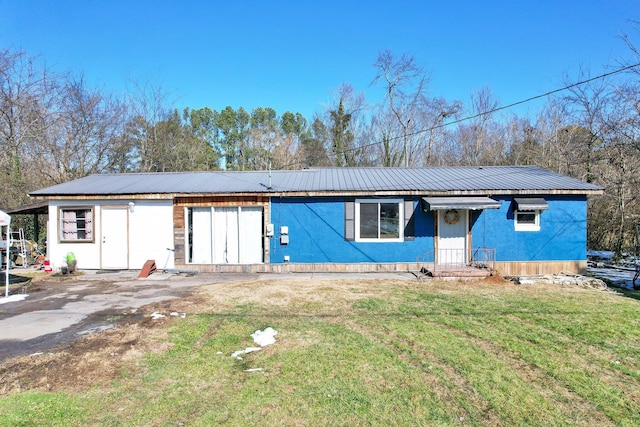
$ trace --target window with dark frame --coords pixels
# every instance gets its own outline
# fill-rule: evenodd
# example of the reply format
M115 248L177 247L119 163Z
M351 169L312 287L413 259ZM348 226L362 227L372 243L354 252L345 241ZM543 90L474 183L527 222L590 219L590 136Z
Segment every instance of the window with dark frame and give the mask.
M402 206L404 201L363 200L361 201L356 201L358 215L356 219L358 223L356 240L369 241L377 240L382 241L400 241L402 238L402 232L401 227L403 223L401 219Z
M516 231L540 231L540 211L515 211L515 219L514 223Z
M535 224L536 214L535 212L531 211L521 211L517 212L517 220L519 224Z

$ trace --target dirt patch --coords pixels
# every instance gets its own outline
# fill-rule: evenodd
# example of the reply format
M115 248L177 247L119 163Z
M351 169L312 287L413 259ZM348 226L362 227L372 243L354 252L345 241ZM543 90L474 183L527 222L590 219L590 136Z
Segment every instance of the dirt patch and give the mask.
M12 359L0 365L0 396L6 395L32 389L47 391L67 390L82 391L98 384L106 384L120 373L136 367L144 354L157 354L165 352L170 346L168 342L168 328L161 327L172 321L179 321L180 316L170 316L171 312L183 313L194 308L194 302L187 300L175 300L151 304L140 309L138 320L125 321L114 328L87 336L67 345L62 345L47 353L37 353ZM150 315L155 312L167 316L154 320Z
M202 297L192 296L193 289L187 287L167 288L163 285L155 284L148 286L137 284L133 287L110 281L63 283L37 280L31 283L28 290L30 297L21 304L0 306L0 320L13 318L40 310L49 311L64 309L70 303L77 303L116 293L133 298L139 293L143 299L153 293L163 293L174 298L157 301L137 308L123 307L117 299L114 307L97 311L90 314L80 322L60 332L25 341L5 341L0 350L0 380L0 396L31 389L47 391L65 390L80 391L99 384L105 384L123 372L133 372L144 354L165 352L169 346L165 324L181 319L180 315L197 312L202 304ZM150 316L155 312L166 316L154 319ZM180 314L172 317L172 312Z
M371 297L380 297L381 285L390 288L401 286L420 286L418 281L402 281L394 282L378 280L343 280L327 279L317 280L284 279L279 281L259 280L248 283L242 283L238 282L212 285L203 287L201 292L211 305L222 308L234 305L238 303L262 303L272 306L288 306L294 303L303 301L309 303L325 302L330 298L341 300L354 300Z
M162 350L161 345L151 345L152 342L162 343L162 339L158 336L166 333L161 329L151 329L137 325L127 325L84 338L69 346L56 352L19 357L0 365L0 396L32 389L37 389L45 391L70 390L77 391L84 390L93 385L106 383L130 363L134 363L141 354Z
M502 276L498 274L493 274L482 280L486 283L497 284L507 284L511 283L510 281L506 279Z
M61 344L51 350L10 359L0 365L0 396L32 389L47 391L65 390L82 391L98 384L106 384L123 372L134 372L144 354L165 352L169 347L167 323L181 321L181 316L212 310L223 310L238 303L258 303L275 306L286 306L298 303L318 303L329 300L341 300L345 302L368 297L380 297L382 281L314 280L291 280L274 281L262 280L222 283L204 286L194 293L175 299L152 303L133 311L129 310L126 315L121 311L113 310L114 326L109 329L90 334L67 344ZM44 285L38 290L44 294L55 294L50 288ZM166 316L155 319L151 318L154 312ZM398 282L392 286L406 286L406 283ZM390 289L390 284L386 281L385 288ZM110 313L99 313L102 318Z

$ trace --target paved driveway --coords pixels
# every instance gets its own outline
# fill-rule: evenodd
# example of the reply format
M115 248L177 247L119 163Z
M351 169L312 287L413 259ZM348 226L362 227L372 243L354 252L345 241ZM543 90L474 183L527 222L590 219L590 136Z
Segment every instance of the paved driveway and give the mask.
M70 281L41 281L30 284L27 290L29 295L25 300L0 304L0 362L20 355L49 351L58 344L72 341L84 335L113 327L117 319L121 319L123 315L136 316L136 309L145 305L188 295L201 285L241 280L250 280L258 276L251 274L204 274L192 276L174 275L155 273L145 279L137 279L135 272L87 274Z

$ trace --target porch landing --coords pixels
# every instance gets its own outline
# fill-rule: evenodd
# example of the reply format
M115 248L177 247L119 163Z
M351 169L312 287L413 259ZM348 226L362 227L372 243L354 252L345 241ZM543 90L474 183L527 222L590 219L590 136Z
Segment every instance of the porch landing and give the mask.
M444 280L462 280L483 279L489 277L493 273L487 269L468 267L467 268L451 269L438 269L434 270L422 269L421 272L426 276Z

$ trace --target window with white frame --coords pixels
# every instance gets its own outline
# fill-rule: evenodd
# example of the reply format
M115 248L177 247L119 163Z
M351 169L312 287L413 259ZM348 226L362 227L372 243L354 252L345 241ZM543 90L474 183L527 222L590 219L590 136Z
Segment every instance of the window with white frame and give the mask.
M61 242L94 242L94 213L93 208L87 207L66 207L59 210L59 217L60 225L59 229L60 235L59 237Z
M403 212L404 201L393 199L360 199L355 201L355 229L356 233L355 238L356 241L381 241L390 242L403 240L404 215Z
M514 213L515 231L540 231L540 210L517 210Z

